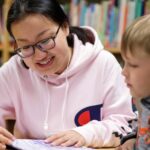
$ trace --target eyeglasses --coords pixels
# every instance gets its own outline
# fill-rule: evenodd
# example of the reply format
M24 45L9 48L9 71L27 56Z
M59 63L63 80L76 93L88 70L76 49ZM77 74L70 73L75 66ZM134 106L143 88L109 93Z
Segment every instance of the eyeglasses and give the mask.
M20 56L22 58L26 58L32 56L35 52L35 48L37 48L41 51L43 52L47 52L49 50L54 48L56 44L55 42L55 38L56 38L58 33L61 26L60 24L54 36L53 37L51 36L38 42L33 45L29 45L21 47L22 48L18 48L15 50L13 51Z

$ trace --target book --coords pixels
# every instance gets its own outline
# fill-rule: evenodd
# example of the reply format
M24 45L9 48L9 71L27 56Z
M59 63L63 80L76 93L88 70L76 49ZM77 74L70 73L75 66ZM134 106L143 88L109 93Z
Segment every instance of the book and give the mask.
M15 149L16 147L16 150L92 150L91 148L83 147L82 148L80 147L81 148L69 147L53 146L50 144L44 142L44 140L40 140L28 139L17 139L13 141L12 145L10 145L11 148L11 146Z

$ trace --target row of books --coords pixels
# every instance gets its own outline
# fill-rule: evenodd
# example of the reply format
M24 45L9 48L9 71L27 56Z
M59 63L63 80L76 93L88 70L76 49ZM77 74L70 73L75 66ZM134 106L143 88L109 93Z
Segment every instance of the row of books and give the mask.
M114 48L119 47L119 42L120 44L121 37L126 27L136 18L150 13L150 0L103 0L95 2L94 3L88 0L71 0L71 2L66 4L65 4L64 8L68 14L70 18L70 21L71 25L76 26L84 26L86 25L91 26L96 29L99 35L102 42L105 46L106 47L111 48L109 47Z
M150 13L150 0L72 0L68 1L64 1L63 3L63 7L68 15L70 20L70 24L74 26L90 26L94 28L98 33L102 42L105 46L106 47L111 48L109 47L114 48L119 47L119 42L120 44L121 37L126 27L135 19L140 16L145 15ZM3 39L3 35L4 29L3 22L3 5L0 5L0 44Z
M3 29L2 31L3 22L2 11L2 5L0 1L1 6L0 4L0 43L2 40L2 33Z

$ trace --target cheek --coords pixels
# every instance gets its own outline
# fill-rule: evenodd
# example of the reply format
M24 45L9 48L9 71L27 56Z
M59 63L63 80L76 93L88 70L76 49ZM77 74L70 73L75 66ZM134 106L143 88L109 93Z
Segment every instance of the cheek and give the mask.
M148 91L150 94L150 81L148 79L150 78L142 76L138 75L140 76L137 75L134 79L134 83L133 84L134 88L141 98L142 97L146 95L147 95Z
M60 59L61 59L61 61L66 58L67 54L68 56L67 50L67 46L66 48L63 44L60 44L56 45L54 52L57 58ZM59 61L60 61L60 60L59 59Z
M25 58L27 59L24 59L25 64L30 68L33 68L33 63L31 59L29 58Z
M150 84L150 79L149 81L150 75L150 74L149 74L145 71L142 72L138 74L137 74L136 78L137 76L137 83L138 81L141 85L142 86Z
M136 83L134 84L139 83L143 80L144 77L145 79L145 76L141 70L139 69L132 69L130 72L130 79L133 83L134 82Z
M56 39L55 43L56 41L56 47L59 49L68 49L68 45L66 35L64 34L62 35L61 35L57 38L59 39Z
M144 79L137 75L135 75L132 79L132 81L131 81L135 89L138 89L139 92L145 83Z
M148 90L150 93L150 81L148 76L147 78L140 79L142 80L138 82L140 82L140 87L144 89L144 90Z
M130 72L129 76L128 77L129 82L131 82L131 84L136 84L139 79L135 71L135 74L134 72Z
M68 57L67 52L62 49L59 49L58 53L56 58L57 64L59 67L63 67L63 68L67 65L68 59Z

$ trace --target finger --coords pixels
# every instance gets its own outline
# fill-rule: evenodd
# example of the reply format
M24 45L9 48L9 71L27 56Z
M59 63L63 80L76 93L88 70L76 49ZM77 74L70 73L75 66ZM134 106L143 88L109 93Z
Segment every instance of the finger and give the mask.
M119 147L121 148L117 150L134 150L132 148L128 147Z
M8 139L8 138L1 134L0 135L0 143L3 144L11 144L12 142L12 140Z
M133 146L131 145L124 145L121 147L122 148L118 150L133 150Z
M74 146L78 141L72 138L70 139L69 139L60 145L66 147L70 146Z
M14 140L14 136L8 131L4 128L0 127L0 133L4 135L6 137L10 139Z
M63 137L65 135L63 134L54 134L56 135L52 135L45 140L46 143L52 143L52 142L57 140L58 139Z
M64 137L59 138L51 143L52 145L57 146L62 144L66 142L68 139L65 135Z
M75 145L75 147L81 147L85 145L86 144L82 141L78 141Z
M5 150L6 149L6 145L0 143L0 150Z
M133 146L132 148L130 147L128 147L124 150L133 150Z
M121 146L120 146L116 148L114 149L116 150L122 150Z

